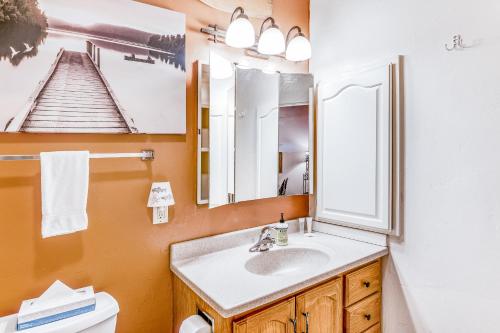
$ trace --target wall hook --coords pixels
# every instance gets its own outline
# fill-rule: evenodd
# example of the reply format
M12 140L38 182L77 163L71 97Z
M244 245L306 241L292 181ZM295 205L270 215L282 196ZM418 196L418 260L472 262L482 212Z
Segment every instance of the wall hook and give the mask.
M471 46L466 45L463 43L463 39L461 35L459 33L458 35L454 35L452 40L452 44L451 48L448 44L445 44L445 47L447 51L460 50L471 47Z

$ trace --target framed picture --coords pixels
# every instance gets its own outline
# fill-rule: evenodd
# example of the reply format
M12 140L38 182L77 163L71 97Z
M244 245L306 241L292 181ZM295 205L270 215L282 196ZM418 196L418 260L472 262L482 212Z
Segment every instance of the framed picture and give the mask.
M186 130L185 14L128 0L18 0L4 2L0 9L0 132L77 133L125 133L184 134Z

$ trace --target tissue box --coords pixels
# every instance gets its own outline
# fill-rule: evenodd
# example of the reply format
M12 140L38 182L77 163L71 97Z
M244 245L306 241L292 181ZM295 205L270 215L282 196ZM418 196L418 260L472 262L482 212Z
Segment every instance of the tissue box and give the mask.
M88 312L95 310L96 301L94 291L92 286L74 290L68 287L59 281L56 281L43 295L37 298L23 301L18 315L17 324L17 330L22 330L46 324Z

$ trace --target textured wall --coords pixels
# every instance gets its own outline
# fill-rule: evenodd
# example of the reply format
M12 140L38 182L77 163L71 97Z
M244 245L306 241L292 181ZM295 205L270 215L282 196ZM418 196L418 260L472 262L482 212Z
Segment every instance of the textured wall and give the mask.
M498 61L500 54L500 3L494 0L462 1L441 0L429 1L407 0L311 0L311 34L314 53L310 68L318 79L329 80L342 70L401 54L405 56L404 72L406 116L406 159L405 232L403 241L391 240L391 260L387 266L384 284L384 331L397 333L416 332L498 332L497 311L500 305L500 289L494 287L500 278L500 172L499 142L500 138L500 68ZM477 46L460 52L447 52L444 46L456 33L462 33L465 42Z
M30 135L26 134L0 135L0 154L28 154L54 150L78 150L85 149L95 152L131 152L150 147L158 154L154 163L145 163L135 159L119 160L92 160L88 207L89 229L84 232L42 240L40 229L40 171L38 162L0 162L0 316L16 312L23 299L37 296L57 278L74 287L92 284L98 290L106 290L118 299L121 309L118 322L118 332L168 332L172 331L171 275L169 268L169 245L174 242L270 223L277 220L282 210L287 218L307 215L309 198L303 196L247 202L211 210L196 206L196 73L191 64L198 59L208 60L209 43L206 36L199 33L199 28L209 23L216 23L226 27L230 15L210 8L197 0L157 0L150 3L185 13L187 24L187 135ZM177 204L170 210L170 222L165 225L151 225L151 210L145 207L151 182L156 180L170 180ZM274 15L285 33L295 23L308 30L309 2L305 0L274 0ZM301 70L307 70L307 65L302 65Z

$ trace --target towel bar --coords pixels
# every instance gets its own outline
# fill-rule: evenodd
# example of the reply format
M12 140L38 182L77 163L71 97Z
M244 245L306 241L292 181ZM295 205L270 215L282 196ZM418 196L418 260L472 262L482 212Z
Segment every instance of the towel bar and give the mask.
M142 161L154 160L154 150L143 150L138 153L91 153L89 157L93 159L114 158L141 158ZM30 160L39 160L41 156L37 155L0 155L0 161L9 161Z

